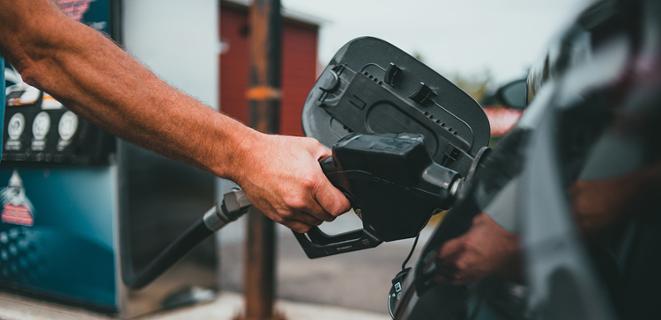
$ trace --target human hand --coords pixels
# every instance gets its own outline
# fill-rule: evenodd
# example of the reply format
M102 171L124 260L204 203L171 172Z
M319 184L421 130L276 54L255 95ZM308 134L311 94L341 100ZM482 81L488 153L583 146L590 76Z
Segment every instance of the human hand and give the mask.
M443 271L438 275L437 280L442 283L463 284L477 281L489 275L501 272L506 265L513 261L519 250L519 242L517 236L506 231L486 214L482 213L474 217L471 229L463 236L450 240L441 247L438 255Z
M350 209L350 205L343 193L334 187L324 175L318 161L331 155L331 151L316 140L311 138L271 135L257 133L242 144L243 154L237 159L239 164L231 178L240 185L254 206L275 222L280 223L299 233L303 233L325 221L331 221Z
M661 178L661 165L658 164L618 176L599 179L585 180L578 180L569 188L573 213L580 230L590 237L597 236L607 229L632 216L631 213L641 213L650 211L650 199L655 199L659 193Z

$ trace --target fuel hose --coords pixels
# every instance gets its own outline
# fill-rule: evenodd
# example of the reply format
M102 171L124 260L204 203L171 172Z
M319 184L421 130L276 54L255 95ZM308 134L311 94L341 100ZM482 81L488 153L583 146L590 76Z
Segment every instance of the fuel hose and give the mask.
M126 268L122 271L124 284L131 289L140 289L152 282L183 257L197 245L222 228L226 225L236 220L247 212L251 204L241 189L234 189L224 195L222 201L206 212L202 218L198 220L185 231L164 249L142 269L136 272L130 268Z

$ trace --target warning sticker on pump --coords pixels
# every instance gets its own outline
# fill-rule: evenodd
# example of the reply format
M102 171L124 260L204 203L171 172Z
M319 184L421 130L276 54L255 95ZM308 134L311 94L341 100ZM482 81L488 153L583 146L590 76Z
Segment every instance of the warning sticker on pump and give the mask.
M7 186L0 191L0 199L2 202L2 212L0 216L3 223L27 226L32 226L34 222L33 215L33 207L30 201L27 197L23 183L17 171L14 170Z

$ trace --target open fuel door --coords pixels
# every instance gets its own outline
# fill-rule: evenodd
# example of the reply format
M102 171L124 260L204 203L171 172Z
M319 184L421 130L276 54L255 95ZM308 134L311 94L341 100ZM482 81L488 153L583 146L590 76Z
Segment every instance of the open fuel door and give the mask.
M450 167L465 175L478 150L489 143L489 123L480 105L458 87L418 60L388 42L370 37L364 37L350 41L339 50L322 73L308 96L303 112L303 127L306 135L316 138L329 147L333 145L341 138L352 132L369 134L388 133L411 133L423 135L425 144L433 160L441 165Z

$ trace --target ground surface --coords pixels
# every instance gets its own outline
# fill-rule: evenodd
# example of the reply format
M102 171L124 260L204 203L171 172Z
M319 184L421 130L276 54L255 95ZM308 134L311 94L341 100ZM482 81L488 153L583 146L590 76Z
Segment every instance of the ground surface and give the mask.
M375 320L387 319L386 298L391 278L400 270L402 261L409 252L413 240L407 240L384 244L377 248L313 260L307 258L289 230L279 227L278 232L278 300L277 308L292 320L312 319ZM151 320L208 319L231 319L242 310L242 300L240 294L242 287L243 257L245 223L241 220L222 230L219 237L221 264L221 281L223 293L211 303L176 310L150 316L146 318ZM0 293L0 320L25 319L31 320L54 319L70 319L93 320L109 319L107 317L82 310L4 293ZM358 227L359 221L348 218L341 218L330 227L326 227L324 231L335 233ZM430 228L423 230L417 251L422 247L431 232Z
M383 244L377 248L312 260L307 258L291 233L284 228L280 228L278 242L278 297L289 300L337 306L386 314L386 297L391 285L391 279L400 270L402 262L410 250L412 239ZM221 283L224 290L238 292L242 290L242 267L244 243L242 242L243 224L238 223L221 232ZM351 219L338 219L329 231L348 231L358 223ZM421 248L432 229L425 229L422 233L417 252Z
M0 319L7 320L107 320L111 318L81 310L7 294L0 292ZM186 320L209 319L228 320L234 318L242 309L242 300L239 295L227 293L210 303L149 316L141 319L150 320ZM277 306L278 310L291 320L385 320L389 318L383 315L343 308L283 301L278 301Z

